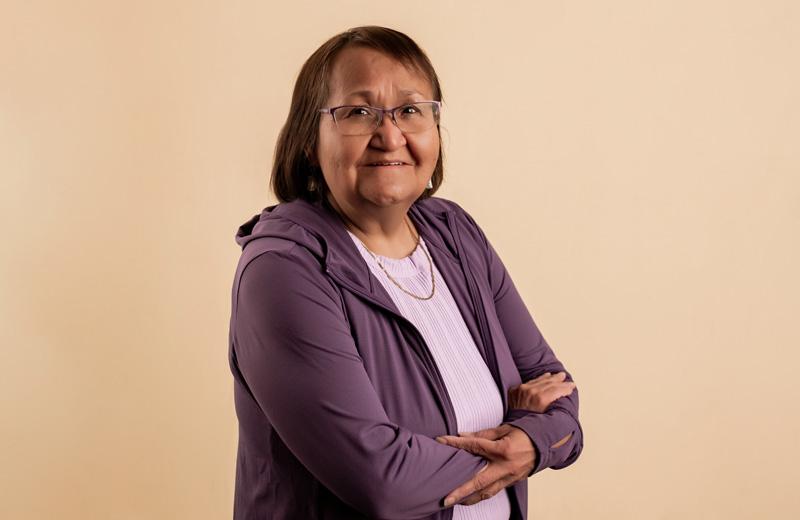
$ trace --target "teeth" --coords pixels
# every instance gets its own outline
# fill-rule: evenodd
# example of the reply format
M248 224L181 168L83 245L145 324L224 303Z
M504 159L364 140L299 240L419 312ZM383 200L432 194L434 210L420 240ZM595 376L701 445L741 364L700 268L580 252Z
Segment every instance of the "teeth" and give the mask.
M394 162L390 163L372 163L372 165L401 165L404 163L400 162Z

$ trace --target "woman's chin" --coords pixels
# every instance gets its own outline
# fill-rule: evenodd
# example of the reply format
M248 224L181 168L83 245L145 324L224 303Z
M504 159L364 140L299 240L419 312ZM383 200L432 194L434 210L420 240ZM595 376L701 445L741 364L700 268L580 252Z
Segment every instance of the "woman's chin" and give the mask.
M378 206L389 206L397 204L416 200L420 194L417 186L401 185L394 183L371 187L363 191L363 196Z

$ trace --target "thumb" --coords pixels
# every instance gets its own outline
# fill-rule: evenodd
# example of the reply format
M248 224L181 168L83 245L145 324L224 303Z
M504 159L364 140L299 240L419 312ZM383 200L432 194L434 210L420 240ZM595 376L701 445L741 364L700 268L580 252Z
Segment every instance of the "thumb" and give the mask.
M460 433L460 436L467 437L476 437L485 439L490 440L495 440L503 436L504 436L504 430L498 427L481 430L476 432L468 432Z

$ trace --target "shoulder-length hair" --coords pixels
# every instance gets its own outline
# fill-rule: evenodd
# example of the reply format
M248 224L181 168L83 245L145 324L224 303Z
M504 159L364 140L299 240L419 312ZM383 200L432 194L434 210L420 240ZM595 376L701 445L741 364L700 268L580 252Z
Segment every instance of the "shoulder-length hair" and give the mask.
M318 163L313 160L317 144L320 115L319 110L330 96L329 81L334 58L345 48L351 46L362 46L379 51L395 59L410 69L422 74L431 83L434 100L442 101L441 89L437 74L424 51L406 34L389 28L377 26L363 26L349 29L331 38L319 47L305 62L296 80L288 116L277 140L270 184L270 188L280 202L287 202L299 198L312 202L325 202L328 190ZM433 187L425 190L419 199L430 197L437 191L443 180L443 158L441 132L437 123L439 135L439 156L431 180Z

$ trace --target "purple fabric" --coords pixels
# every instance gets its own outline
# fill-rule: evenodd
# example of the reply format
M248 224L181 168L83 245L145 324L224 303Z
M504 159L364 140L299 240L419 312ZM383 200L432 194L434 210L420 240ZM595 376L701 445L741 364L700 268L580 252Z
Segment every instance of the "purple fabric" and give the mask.
M404 316L371 271L338 216L329 207L297 200L268 207L239 227L236 240L243 250L233 282L229 349L239 433L233 518L319 519L404 518L453 519L453 507L443 508L443 498L487 464L480 456L435 442L436 435L457 434L457 417L441 372L420 330ZM582 449L583 437L578 417L578 390L556 401L545 413L507 409L507 389L544 373L565 370L539 331L496 252L471 216L453 201L435 197L415 202L408 213L424 241L502 398L504 421L525 430L539 452L533 474L546 468L561 469L576 461ZM523 480L508 488L512 519L527 518L527 482ZM549 447L572 432L570 440L556 449Z
M482 357L438 268L429 258L430 254L424 239L420 236L418 247L408 256L398 259L372 253L360 239L348 230L349 234L375 277L380 282L400 311L421 333L441 374L455 413L458 433L473 432L501 425L503 418L503 400L488 368ZM488 499L472 505L454 505L453 520L510 520L510 502L507 488ZM405 291L424 298L416 298Z

